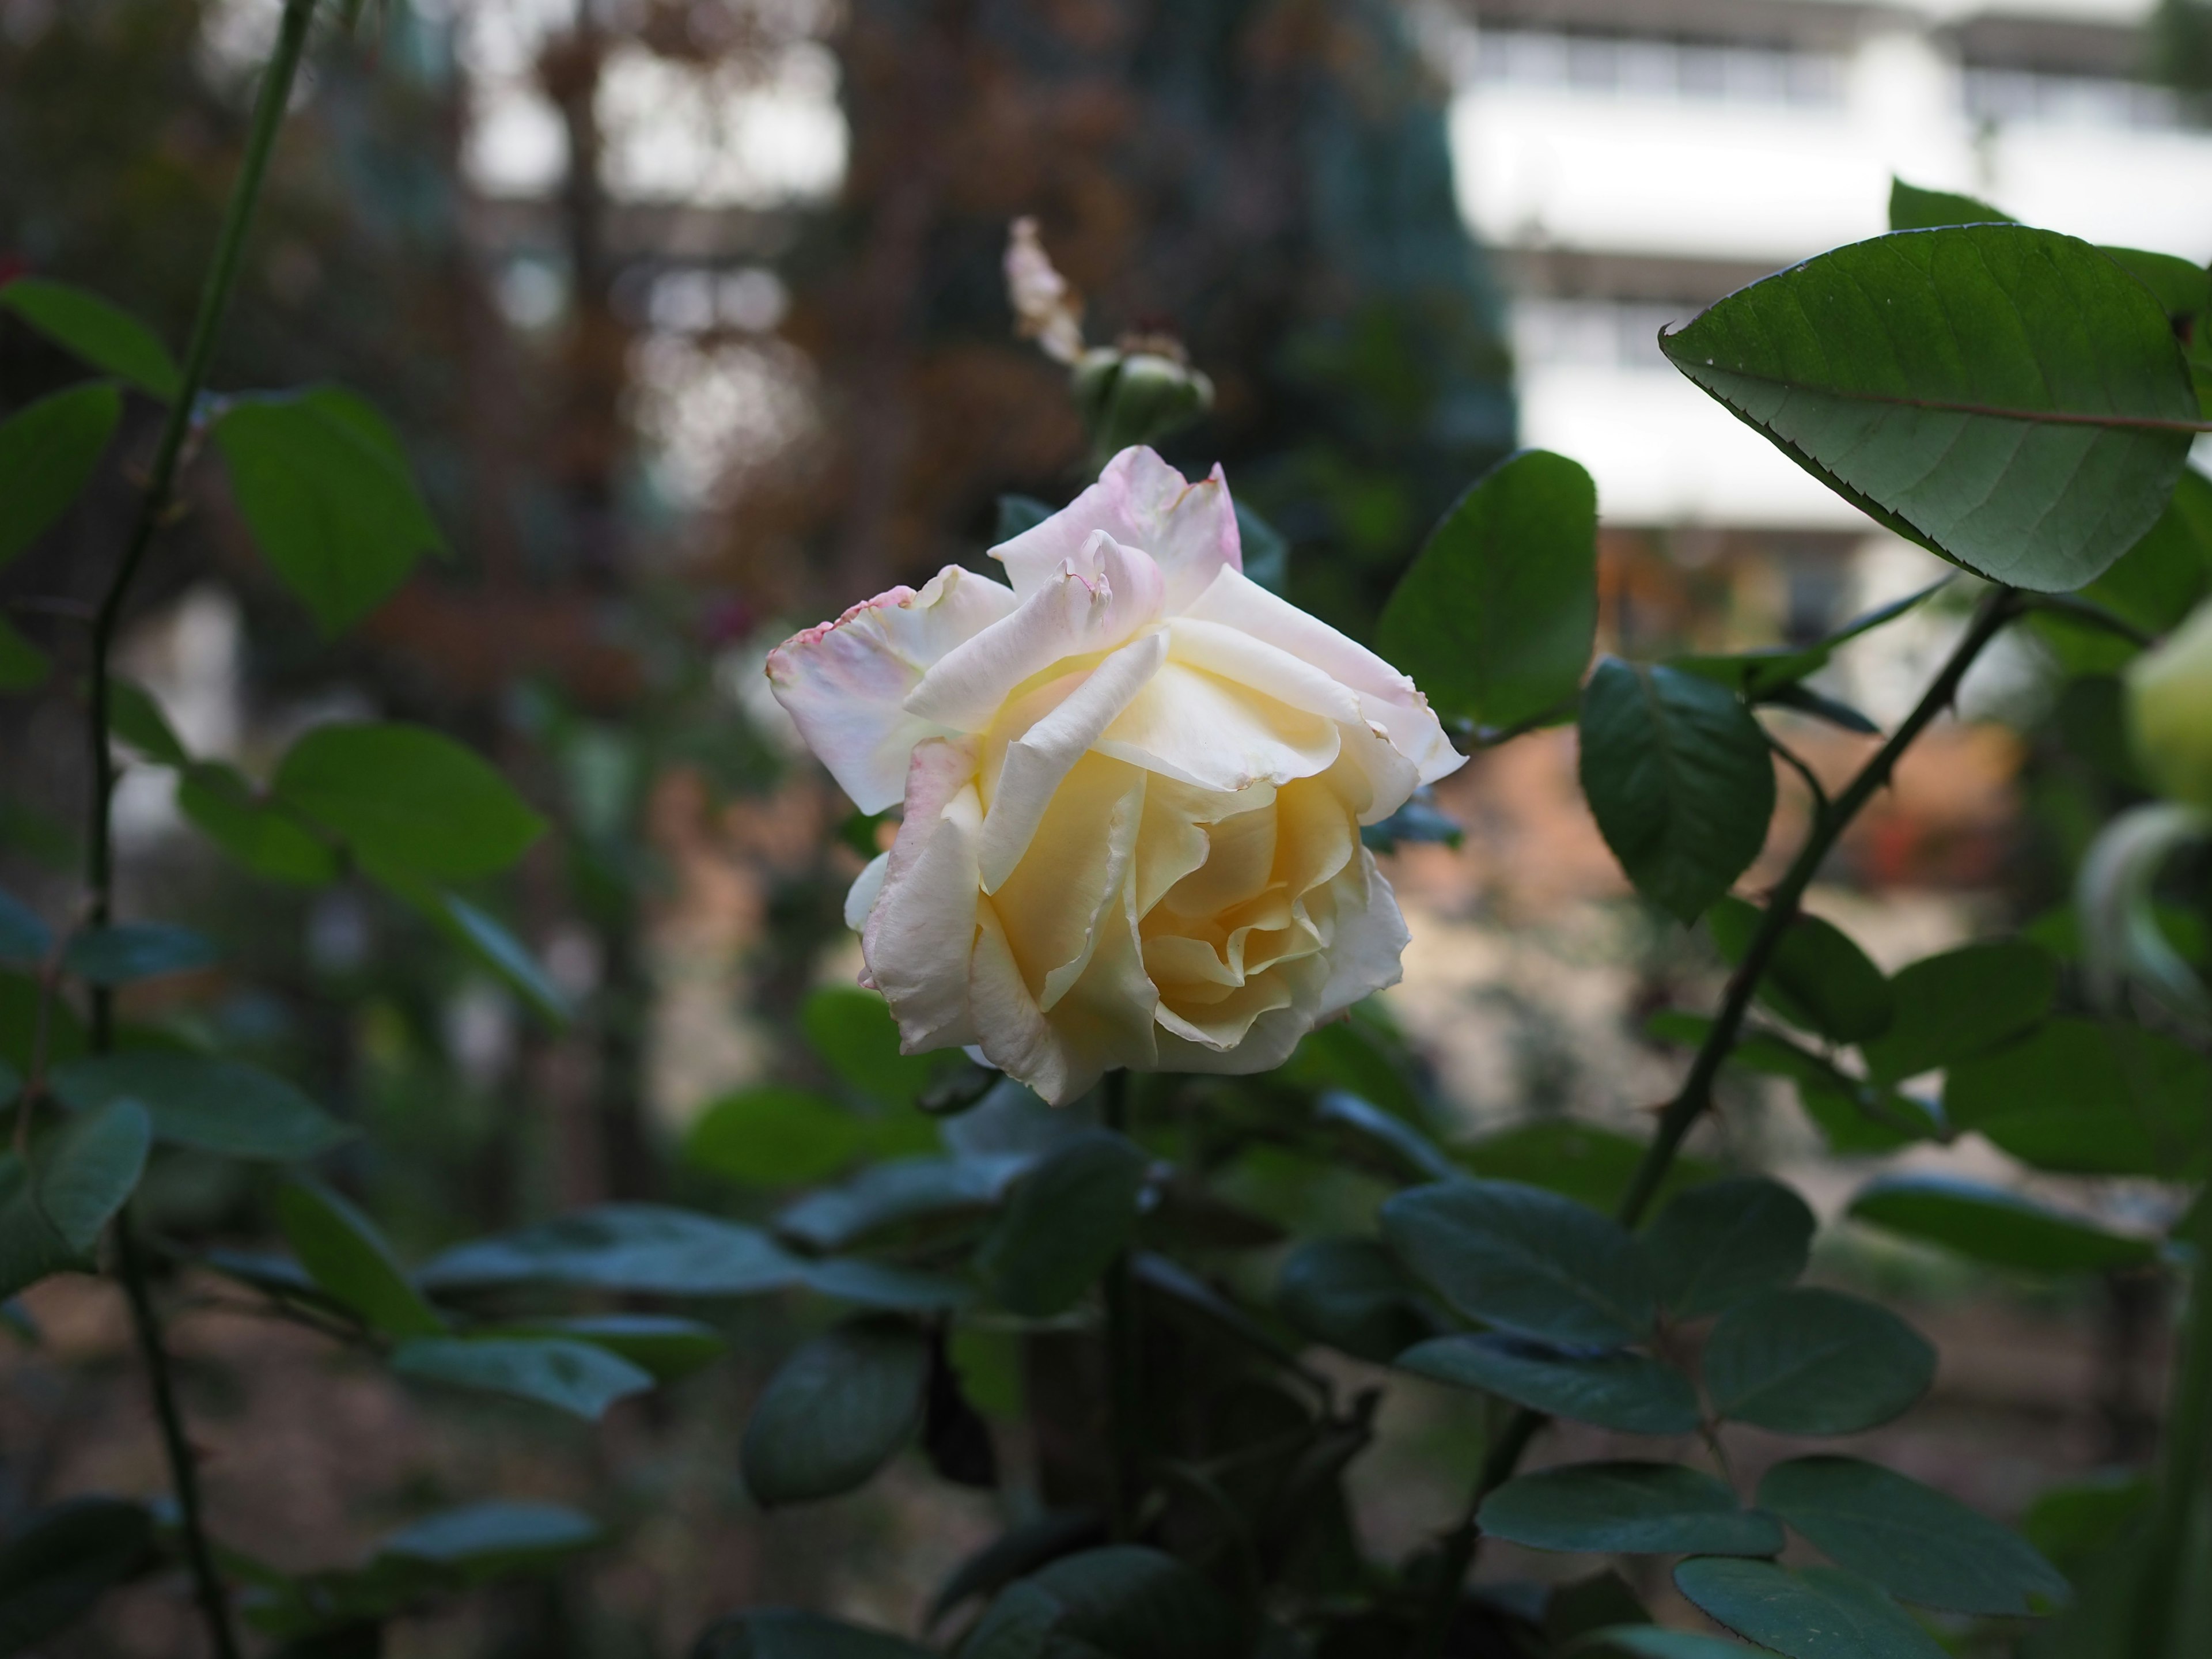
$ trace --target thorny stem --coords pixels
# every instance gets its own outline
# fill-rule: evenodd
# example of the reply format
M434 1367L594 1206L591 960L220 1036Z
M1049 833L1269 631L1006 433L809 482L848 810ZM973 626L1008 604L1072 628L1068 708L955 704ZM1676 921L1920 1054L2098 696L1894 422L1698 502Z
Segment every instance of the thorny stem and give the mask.
M1139 1504L1142 1455L1140 1416L1143 1358L1131 1254L1125 1249L1109 1266L1103 1284L1110 1478L1110 1516L1112 1537L1124 1541L1135 1536ZM1104 1127L1121 1135L1127 1132L1129 1076L1125 1070L1107 1073L1103 1087Z
M113 858L111 810L116 769L108 735L111 659L127 592L158 529L168 516L179 468L275 143L304 51L315 0L286 0L276 43L258 91L241 168L232 191L191 332L179 386L167 410L151 471L124 554L92 623L88 735L91 775L87 878L90 925L106 925L113 911ZM197 1465L182 1422L172 1367L150 1293L144 1260L127 1210L115 1220L116 1265L128 1300L176 1496L180 1531L203 1621L216 1659L237 1659L239 1650L227 1597L204 1523ZM95 1054L110 1051L114 1039L112 991L96 986L91 991L91 1046Z
M1814 878L1845 828L1888 781L1905 751L1954 699L1966 673L1986 646L2029 602L2016 590L1998 586L1986 596L1965 634L1912 711L1830 805L1818 811L1803 846L1771 895L1758 932L1728 984L1723 1004L1679 1091L1662 1111L1658 1128L1616 1211L1622 1226L1634 1229L1656 1198L1690 1129L1711 1103L1713 1084L1738 1038L1750 1003ZM1413 1659L1438 1659L1480 1535L1475 1518L1484 1498L1509 1478L1547 1418L1525 1408L1517 1412L1492 1445L1461 1522L1443 1540L1440 1575L1412 1650Z

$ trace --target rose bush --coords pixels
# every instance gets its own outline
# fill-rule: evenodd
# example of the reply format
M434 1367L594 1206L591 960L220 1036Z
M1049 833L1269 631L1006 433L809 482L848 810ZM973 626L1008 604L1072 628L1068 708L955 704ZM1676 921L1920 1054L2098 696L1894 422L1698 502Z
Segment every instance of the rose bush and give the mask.
M895 844L857 880L847 903L872 983L888 999L908 1052L967 1043L1055 1104L1071 1101L1112 1067L1252 1073L1278 1065L1311 1026L1396 979L1407 933L1393 894L1358 834L1463 762L1413 683L1368 650L1243 575L1236 511L1220 470L1193 484L1148 448L1130 448L1066 508L994 550L1012 586L950 565L918 591L900 586L790 640L769 658L770 684L815 752L861 811L905 808Z

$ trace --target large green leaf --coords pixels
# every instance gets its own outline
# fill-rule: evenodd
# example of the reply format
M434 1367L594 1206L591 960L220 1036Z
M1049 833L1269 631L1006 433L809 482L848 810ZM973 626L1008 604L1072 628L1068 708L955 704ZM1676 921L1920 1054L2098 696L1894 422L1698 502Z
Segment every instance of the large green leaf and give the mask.
M1538 449L1513 454L1480 479L1446 514L1395 590L1383 611L1376 641L1383 654L1416 682L1440 715L1503 729L1540 717L1571 699L1591 657L1597 619L1595 488L1585 470L1571 460Z
M800 1008L800 1024L809 1043L845 1083L887 1110L910 1108L934 1078L961 1061L957 1050L943 1050L919 1055L902 1054L896 1024L881 994L854 987L831 987L813 992Z
M1302 1333L1349 1353L1377 1363L1389 1363L1407 1348L1440 1332L1443 1322L1428 1294L1413 1279L1397 1257L1377 1239L1344 1237L1308 1240L1297 1246L1285 1260L1276 1285L1275 1299L1282 1314Z
M1610 1346L1639 1340L1650 1334L1655 1311L1650 1275L1636 1241L1610 1219L1556 1194L1512 1182L1444 1182L1401 1192L1386 1202L1381 1212L1384 1234L1401 1258L1459 1311L1504 1329L1564 1345Z
M1934 1244L1992 1265L2040 1273L2104 1272L2148 1266L2158 1255L2152 1239L2121 1234L2009 1191L1955 1177L1907 1175L1879 1178L1853 1198L1847 1213L1891 1232Z
M1680 1563L1674 1575L1676 1585L1692 1602L1725 1627L1791 1659L1942 1659L1946 1650L1911 1617L1865 1581L1832 1569L1813 1568L1793 1572L1767 1562L1702 1556Z
M1596 1631L1582 1638L1572 1650L1577 1656L1607 1655L1623 1656L1626 1659L1755 1659L1759 1651L1727 1639L1654 1626L1622 1625Z
M616 1313L550 1317L508 1322L483 1331L486 1335L564 1338L603 1347L649 1372L657 1382L668 1382L695 1373L719 1358L729 1346L726 1338L713 1328L691 1319L655 1314Z
M24 277L0 286L0 309L7 309L94 368L131 383L158 400L167 402L178 394L181 374L164 344L143 324L100 296L71 285L49 280Z
M264 556L314 616L327 636L342 632L390 595L423 552L442 549L442 538L416 492L402 450L380 415L356 396L337 386L321 386L296 393L238 400L223 413L213 429L240 511Z
M1793 1024L1838 1042L1856 1043L1878 1036L1890 1026L1897 1000L1888 980L1848 935L1826 920L1800 912L1786 926L1759 986L1759 1000ZM1766 916L1759 908L1732 896L1723 896L1707 917L1716 943L1732 966L1741 963Z
M934 1626L951 1609L971 1597L987 1595L1060 1557L1105 1541L1105 1522L1097 1513L1085 1510L1046 1510L1031 1520L1018 1522L967 1558L945 1579L931 1601L925 1620L926 1626Z
M545 825L492 767L461 744L428 728L398 724L337 724L316 727L293 746L279 766L272 788L276 798L345 839L362 864L434 880L464 880L495 874L513 864L540 836Z
M690 1165L744 1184L766 1186L793 1185L823 1179L848 1163L863 1146L866 1126L836 1103L811 1091L769 1083L744 1089L714 1101L702 1112L684 1135L682 1158Z
M775 1220L779 1232L823 1252L848 1249L896 1231L969 1225L995 1206L1029 1160L1020 1156L914 1157L892 1158L868 1165L841 1185L812 1192L781 1212Z
M15 1522L0 1553L0 1655L13 1655L33 1650L86 1614L106 1590L133 1577L149 1563L155 1544L155 1521L143 1504L97 1496L64 1500Z
M837 1326L805 1344L775 1372L757 1403L741 1442L740 1462L746 1486L758 1504L769 1507L836 1496L862 1485L913 1437L921 1420L929 1365L929 1343L920 1329L906 1320L873 1315Z
M34 541L76 499L92 477L119 420L122 400L113 386L94 381L54 393L17 411L0 426L0 565L5 565Z
M1675 1463L1605 1462L1559 1467L1515 1478L1487 1495L1477 1516L1482 1531L1539 1550L1595 1553L1776 1555L1784 1545L1782 1528L1771 1516L1742 1509L1730 1488L1712 1477Z
M1763 1176L1728 1178L1687 1189L1668 1202L1642 1240L1661 1303L1677 1321L1718 1313L1753 1295L1790 1285L1805 1267L1817 1221L1810 1209L1793 1189Z
M392 1352L392 1370L413 1379L532 1401L587 1420L597 1420L615 1401L652 1388L653 1379L649 1372L601 1346L566 1338L457 1337L428 1336L404 1340Z
M547 1568L602 1540L602 1530L589 1516L562 1505L489 1499L428 1516L380 1540L375 1553L380 1557L430 1564L450 1571L465 1583L476 1583Z
M182 772L176 800L180 811L201 833L248 871L262 878L303 886L319 886L337 879L342 870L338 852L283 803L260 795L236 769L220 762L193 762Z
M129 1199L142 1176L152 1135L145 1109L133 1100L116 1100L75 1115L32 1144L28 1164L14 1153L0 1154L0 1298L9 1297L55 1271L87 1265L100 1232Z
M2068 1582L2024 1540L1950 1497L1878 1465L1848 1457L1824 1456L1790 1461L1772 1468L1760 1482L1758 1500L1839 1565L1871 1580L1900 1599L1953 1613L2022 1616L2071 1599Z
M673 1207L617 1203L584 1210L514 1233L457 1245L420 1268L416 1282L434 1290L470 1290L529 1284L547 1284L665 1296L742 1297L789 1288L801 1281L805 1267L757 1228Z
M1605 841L1638 891L1687 925L1705 912L1749 866L1764 844L1777 797L1772 759L1755 720L1729 690L1694 673L1603 659L1584 690L1580 720L1579 781Z
M1972 944L1911 963L1894 978L1895 1016L1887 1030L1862 1046L1869 1070L1876 1082L1891 1083L1972 1058L2022 1030L2045 1013L2057 988L2058 965L2048 951L2029 940L2017 939Z
M1976 1129L2004 1151L2036 1167L2069 1173L2172 1177L2201 1166L2205 1146L2205 1101L2212 1096L2212 1062L2172 1038L2136 1026L2075 1018L2051 1019L2014 1042L1952 1066L1946 1079L1944 1112L1958 1127Z
M1445 1336L1419 1344L1397 1358L1400 1368L1435 1380L1487 1392L1534 1411L1636 1434L1674 1435L1692 1432L1700 1422L1697 1395L1686 1375L1655 1359L1629 1352L1566 1352L1502 1334Z
M1704 1357L1705 1383L1719 1415L1780 1432L1808 1435L1844 1434L1870 1428L1899 1416L1924 1394L1935 1376L1936 1352L1905 1322L1876 1304L1826 1289L1800 1289L1772 1292L1735 1305L1716 1324Z
M374 1222L341 1195L306 1177L295 1176L280 1188L274 1206L279 1228L318 1288L356 1315L373 1329L397 1339L442 1334L446 1322L427 1303L401 1267L387 1240Z
M1560 1116L1546 1116L1485 1135L1455 1148L1455 1162L1467 1171L1486 1178L1516 1182L1556 1192L1606 1213L1615 1210L1647 1151L1648 1140L1615 1129ZM1660 1189L1664 1195L1717 1176L1717 1167L1701 1158L1686 1156L1676 1158Z
M1113 1545L1064 1556L1012 1586L996 1600L959 1650L963 1659L1016 1659L1024 1655L1058 1659L1212 1659L1243 1651L1247 1635L1236 1607L1196 1569L1158 1550L1133 1545Z
M136 1099L148 1109L155 1139L240 1158L288 1162L311 1158L350 1138L354 1132L331 1117L289 1082L253 1065L177 1051L147 1049L82 1058L57 1067L49 1079L55 1092L71 1107L85 1111L120 1098Z
M1143 1151L1122 1136L1102 1131L1082 1135L1043 1159L1017 1182L976 1256L976 1267L994 1297L1007 1308L1024 1316L1043 1318L1066 1310L1094 1282L1133 1235L1148 1161Z
M2070 591L2096 578L2148 531L2162 512L2187 454L2197 401L2166 313L2138 281L2094 247L2072 238L2014 225L1897 232L1827 252L1734 294L1661 343L1675 366L1808 471L1896 531L1996 581L2041 591Z
M219 958L213 943L191 929L168 924L129 923L86 929L72 937L64 955L65 969L94 984L112 986L209 967Z
M2174 629L2212 588L2212 479L2193 466L2184 471L2164 514L2136 544L2100 577L2081 591L2082 598L2115 614L2148 635L2160 635ZM2136 653L2139 647L2107 629L2050 611L2031 619L2037 630L2070 673L2117 673Z
M1888 206L1889 228L1893 232L1969 224L2016 222L2011 216L1972 196L1917 187L1893 177Z
M933 1650L896 1636L846 1624L812 1613L780 1608L748 1609L718 1620L700 1636L688 1659L933 1659Z
M1409 1179L1432 1181L1452 1179L1461 1171L1437 1145L1412 1122L1344 1088L1324 1090L1315 1103L1315 1117L1318 1122L1348 1131L1364 1148Z

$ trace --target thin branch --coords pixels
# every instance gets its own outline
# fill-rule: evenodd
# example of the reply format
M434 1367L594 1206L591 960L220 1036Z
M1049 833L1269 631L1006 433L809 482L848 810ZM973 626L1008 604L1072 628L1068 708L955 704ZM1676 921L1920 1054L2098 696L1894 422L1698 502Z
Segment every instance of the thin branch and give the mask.
M1826 817L1832 810L1830 799L1824 787L1808 763L1762 724L1759 727L1765 741L1771 750L1797 773L1810 792L1815 808L1815 822Z

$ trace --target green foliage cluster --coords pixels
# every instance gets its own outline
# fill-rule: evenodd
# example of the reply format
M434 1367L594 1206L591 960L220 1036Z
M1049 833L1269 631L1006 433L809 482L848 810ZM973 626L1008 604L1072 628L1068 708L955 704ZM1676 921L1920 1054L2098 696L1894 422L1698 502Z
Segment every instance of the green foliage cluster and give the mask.
M409 1261L312 1165L352 1131L280 1075L122 1024L117 988L207 965L221 947L187 929L112 917L111 743L177 776L185 817L253 875L311 886L355 871L389 890L552 1019L561 994L476 890L520 859L544 826L495 769L440 733L398 724L316 727L260 782L191 755L148 698L106 672L121 602L167 507L189 440L209 438L256 544L329 633L355 622L441 543L388 426L341 388L219 396L204 384L239 246L315 8L289 0L245 173L186 359L96 295L39 280L0 288L0 307L95 372L0 424L0 558L27 547L91 477L129 397L161 404L167 423L138 525L96 623L88 728L101 781L82 919L62 929L0 896L0 958L39 1011L0 1073L15 1134L0 1163L0 1297L71 1268L112 1271L131 1300L172 1461L174 1507L83 1498L42 1513L0 1547L0 1652L29 1649L133 1577L184 1564L218 1654L238 1652L234 1612L294 1656L373 1652L391 1618L507 1575L558 1570L601 1535L582 1514L492 1499L417 1520L350 1568L290 1575L218 1544L205 1528L130 1204L151 1161L180 1147L264 1167L278 1255L208 1252L198 1265L421 1383L587 1419L716 1361L725 1344L711 1311L749 1297L790 1297L818 1328L773 1374L745 1425L740 1473L763 1507L822 1501L860 1488L912 1445L951 1483L996 1483L990 1413L1054 1412L1081 1447L1060 1473L1067 1501L1008 1530L947 1582L925 1643L782 1610L737 1613L700 1636L703 1659L866 1659L952 1650L968 1659L1486 1654L1913 1659L1961 1650L2179 1659L2191 1636L2176 1605L2205 1576L2208 1319L2190 1322L2160 1490L2108 1505L2057 1565L2024 1539L1893 1469L1806 1445L1740 1491L1719 1452L1726 1424L1815 1443L1895 1420L1930 1387L1934 1350L1893 1312L1803 1278L1816 1221L1790 1188L1681 1156L1726 1067L1784 1077L1833 1148L1856 1152L1978 1133L2039 1173L2147 1177L2178 1200L2203 1176L2212 1063L2183 1035L2089 1012L2044 945L1992 939L1885 973L1800 901L1838 836L2006 628L2096 629L2124 652L2175 622L2212 570L2189 441L2203 428L2204 271L2042 231L1900 187L1898 230L1754 283L1662 342L1687 375L1847 500L1960 566L1982 590L1957 646L1911 716L1889 733L1807 686L1838 645L1935 599L1932 589L1808 647L1595 665L1595 493L1571 460L1528 452L1478 481L1442 523L1382 617L1383 644L1474 746L1574 719L1589 805L1628 878L1663 914L1705 927L1734 971L1714 1016L1668 1015L1659 1034L1696 1051L1650 1143L1571 1123L1442 1146L1417 1074L1377 1018L1316 1031L1279 1073L1254 1079L1115 1079L1063 1113L956 1055L908 1057L872 994L819 992L800 1022L836 1088L756 1087L714 1103L682 1149L699 1177L785 1197L758 1224L688 1207L615 1203ZM1495 1429L1462 1524L1403 1564L1376 1559L1352 1528L1345 1473L1373 1439L1379 1392L1310 1362L1316 1346L1481 1399ZM2203 1240L2115 1231L2036 1199L1947 1179L1886 1178L1850 1200L1856 1221L2008 1270L2049 1275L2190 1266ZM1805 842L1759 903L1731 894L1770 836L1780 741L1760 716L1778 707L1882 739L1844 791L1820 791ZM1466 1588L1484 1538L1586 1557L1666 1556L1680 1593L1731 1638L1660 1631L1620 1579L1601 1571L1531 1600ZM1521 1457L1554 1418L1648 1438L1649 1456L1520 1471ZM1335 1224L1281 1194L1351 1172L1371 1201ZM1074 1382L1027 1401L1012 1355L1073 1344ZM0 635L0 668L19 686L46 672L27 641ZM1437 835L1432 810L1381 828L1391 840Z

